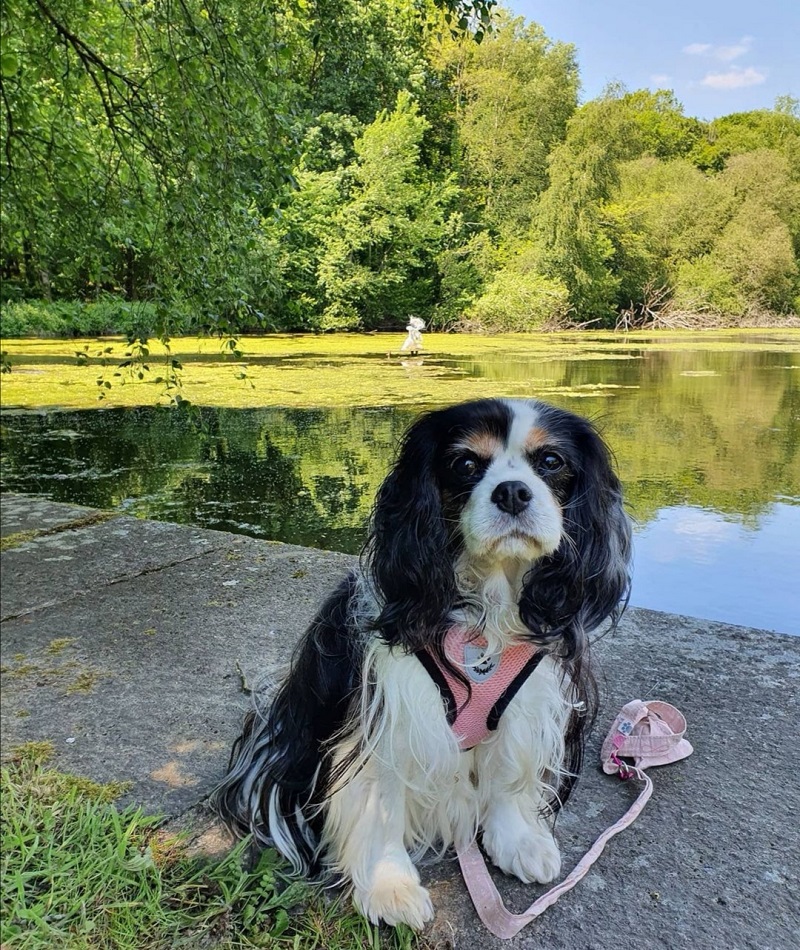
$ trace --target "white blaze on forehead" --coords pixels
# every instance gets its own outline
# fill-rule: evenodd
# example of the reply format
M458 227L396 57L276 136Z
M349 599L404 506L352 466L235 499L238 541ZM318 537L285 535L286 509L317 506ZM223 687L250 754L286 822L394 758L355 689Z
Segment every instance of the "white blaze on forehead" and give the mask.
M525 459L532 431L539 428L541 414L535 406L527 402L515 400L508 400L507 404L511 410L512 416L512 423L506 440L505 455L510 465L516 459Z

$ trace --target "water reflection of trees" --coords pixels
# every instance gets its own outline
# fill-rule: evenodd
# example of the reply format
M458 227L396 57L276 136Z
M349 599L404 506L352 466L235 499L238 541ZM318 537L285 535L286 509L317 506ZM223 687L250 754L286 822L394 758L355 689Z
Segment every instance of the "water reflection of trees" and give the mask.
M208 526L333 549L355 551L360 547L374 494L389 467L400 435L414 414L411 410L377 409L291 410L199 410L189 415L155 408L4 416L3 433L3 488L45 493L54 499L101 507L126 506L140 515ZM693 504L752 522L778 496L800 496L800 391L783 353L646 352L631 361L590 360L525 363L532 391L597 420L615 451L633 515L643 524L666 506ZM593 393L577 400L576 395L599 385L621 385L609 399ZM486 360L490 372L500 371L499 365ZM506 375L523 370L505 365Z
M189 519L208 526L326 548L354 551L360 548L375 489L386 472L403 424L393 412L350 413L341 411L266 410L254 412L224 410L206 412L205 438L208 451L215 453L214 463L206 476L190 476L184 480L175 499L194 515Z
M396 444L414 413L385 410L201 410L190 415L156 408L6 416L3 431L3 489L43 493L56 500L108 508L125 507L141 515L333 549L355 551L360 548L375 491L391 462Z

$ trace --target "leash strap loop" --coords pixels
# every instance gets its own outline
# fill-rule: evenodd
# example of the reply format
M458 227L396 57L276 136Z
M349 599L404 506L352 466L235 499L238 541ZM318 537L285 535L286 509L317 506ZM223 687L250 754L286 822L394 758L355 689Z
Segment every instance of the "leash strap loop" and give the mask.
M653 783L644 770L649 765L663 764L690 755L693 749L684 737L686 729L685 719L679 711L667 703L635 700L625 706L615 720L603 745L601 756L604 771L618 774L621 779L636 778L644 784L640 793L624 815L602 833L568 876L537 899L524 913L517 915L508 911L492 879L476 841L457 852L464 880L479 917L490 932L501 939L511 939L581 880L599 857L608 841L631 824L641 812L653 793ZM620 756L634 756L635 763L630 765L622 761Z

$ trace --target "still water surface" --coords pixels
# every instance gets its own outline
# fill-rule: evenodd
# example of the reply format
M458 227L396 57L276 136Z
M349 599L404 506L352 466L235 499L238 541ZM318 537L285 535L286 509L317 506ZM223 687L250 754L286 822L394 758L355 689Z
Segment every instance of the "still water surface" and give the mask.
M685 340L673 347L608 349L593 359L526 357L524 345L478 357L454 358L451 402L471 395L457 379L493 380L497 394L538 395L596 420L614 451L636 527L633 604L791 633L800 633L800 355L796 342L753 336L759 348L710 348L707 334L697 348ZM39 493L55 499L306 545L353 552L360 549L374 493L390 465L401 433L422 407L405 405L373 408L265 409L198 408L191 414L150 407L69 411L6 410L2 416L2 489ZM425 374L425 361L413 363L408 372Z

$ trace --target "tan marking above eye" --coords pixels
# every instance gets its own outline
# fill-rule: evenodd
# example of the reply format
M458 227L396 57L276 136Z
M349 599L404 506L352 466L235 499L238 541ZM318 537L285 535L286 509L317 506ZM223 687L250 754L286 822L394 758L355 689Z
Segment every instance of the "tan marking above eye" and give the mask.
M525 448L526 452L532 452L546 445L552 444L552 437L545 428L538 426L534 426L529 432L525 442Z
M503 449L503 445L500 439L491 433L483 432L476 432L465 436L453 447L457 451L466 451L474 453L478 457L489 460L499 454Z

